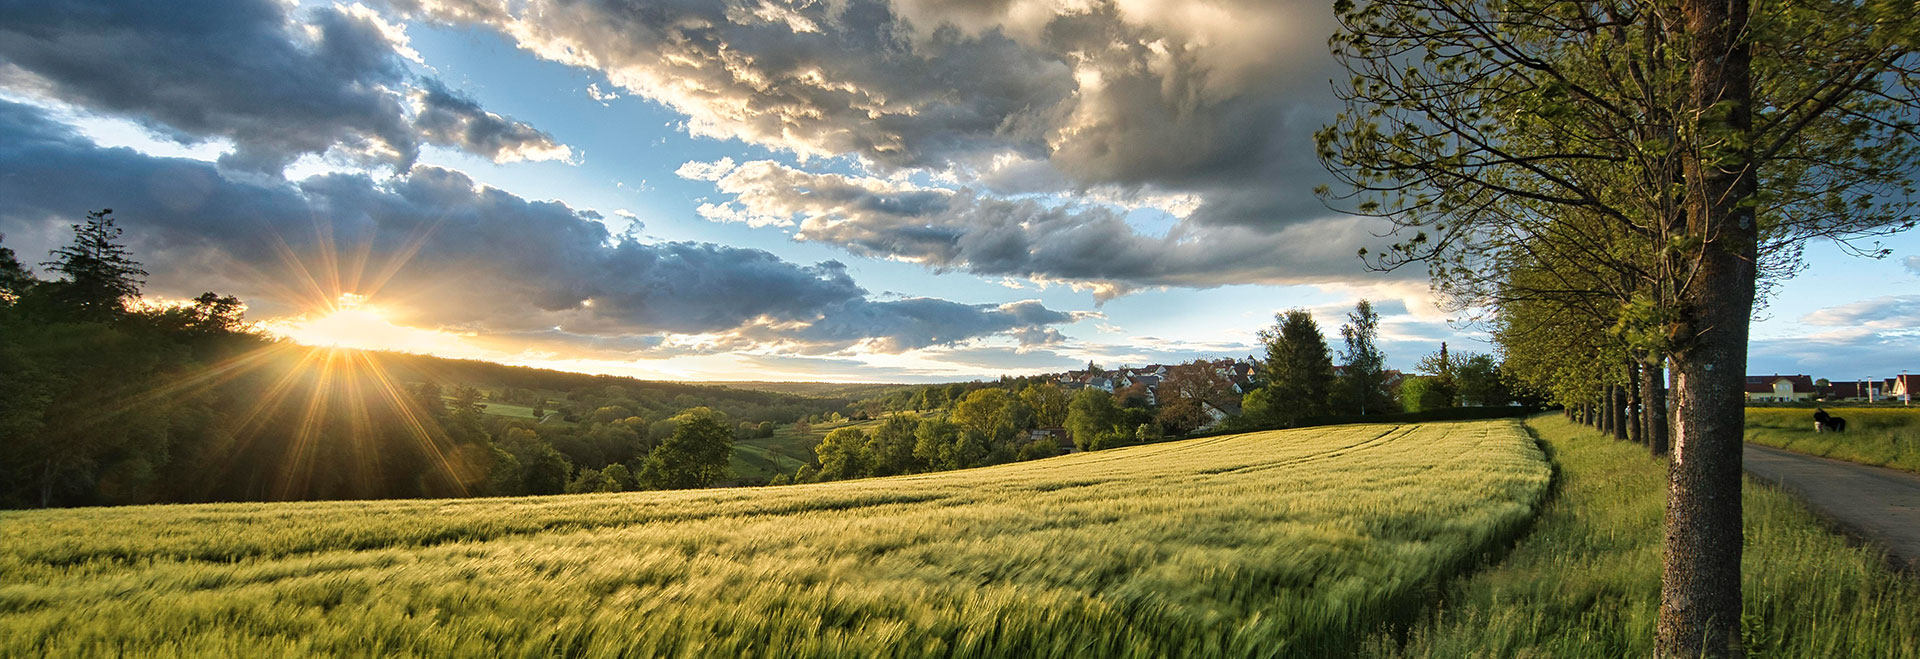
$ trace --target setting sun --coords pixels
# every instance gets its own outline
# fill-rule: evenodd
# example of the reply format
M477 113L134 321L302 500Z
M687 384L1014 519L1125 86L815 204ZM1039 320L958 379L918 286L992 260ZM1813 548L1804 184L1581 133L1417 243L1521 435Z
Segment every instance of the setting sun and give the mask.
M328 309L271 321L264 325L267 331L305 345L327 347L445 353L460 349L465 335L401 325L390 320L387 311L364 296L349 293L341 295Z

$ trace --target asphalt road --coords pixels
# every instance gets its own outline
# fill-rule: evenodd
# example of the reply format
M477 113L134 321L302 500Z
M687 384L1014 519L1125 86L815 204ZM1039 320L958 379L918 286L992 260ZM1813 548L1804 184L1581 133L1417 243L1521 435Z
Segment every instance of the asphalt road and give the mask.
M1749 443L1745 445L1744 468L1754 479L1777 485L1798 497L1817 513L1855 535L1888 551L1896 563L1903 563L1910 569L1920 571L1920 474L1817 457Z

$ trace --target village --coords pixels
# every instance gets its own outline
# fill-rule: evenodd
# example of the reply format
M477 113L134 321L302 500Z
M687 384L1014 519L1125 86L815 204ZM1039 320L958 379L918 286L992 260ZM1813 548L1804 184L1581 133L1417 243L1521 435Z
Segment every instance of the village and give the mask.
M1747 375L1744 392L1748 403L1815 402L1853 402L1868 403L1899 402L1910 405L1914 393L1920 390L1920 374L1909 374L1904 372L1896 377L1880 379L1864 378L1849 380L1816 379L1806 374L1782 375Z

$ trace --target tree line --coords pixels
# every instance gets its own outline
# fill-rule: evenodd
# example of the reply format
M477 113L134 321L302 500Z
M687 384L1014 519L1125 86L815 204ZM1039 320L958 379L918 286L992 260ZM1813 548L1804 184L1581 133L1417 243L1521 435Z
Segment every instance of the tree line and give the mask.
M1336 207L1392 222L1397 242L1381 252L1360 251L1376 268L1425 267L1436 291L1464 316L1490 323L1513 376L1588 420L1670 459L1662 590L1655 648L1661 657L1741 656L1741 602L1743 382L1751 320L1772 284L1802 268L1801 249L1811 240L1829 240L1867 257L1888 253L1871 239L1914 226L1913 172L1920 161L1920 30L1911 1L1751 2L1747 0L1601 1L1340 0L1332 52L1349 74L1334 84L1345 110L1317 135L1319 158L1341 183L1320 190Z
M1493 355L1451 353L1445 345L1420 361L1421 374L1390 382L1385 353L1377 344L1379 317L1368 300L1360 300L1342 328L1341 366L1336 374L1333 354L1310 311L1296 308L1276 315L1276 323L1258 334L1266 354L1248 378L1238 380L1224 365L1232 361L1201 358L1168 367L1154 388L1138 383L1107 389L1084 385L1072 393L1056 382L1060 374L1001 378L995 382L952 383L904 389L853 404L857 420L878 407L880 423L874 428L842 427L826 433L813 447L816 461L775 479L774 484L882 476L966 468L1056 456L1069 449L1093 451L1177 438L1201 430L1240 431L1290 427L1332 419L1467 406L1506 406L1517 401L1509 376ZM1108 374L1091 362L1072 382L1095 381ZM822 418L799 419L795 429L804 435Z
M222 501L481 496L709 486L726 482L733 439L770 432L772 419L839 407L844 401L568 374L410 355L303 347L262 335L246 324L242 300L212 293L170 305L140 298L146 274L125 247L111 212L102 210L73 225L73 239L40 265L54 277L43 279L6 247L0 246L0 480L0 506L15 507ZM506 386L493 392L440 383L497 374ZM537 419L484 413L488 405L510 403L534 407Z

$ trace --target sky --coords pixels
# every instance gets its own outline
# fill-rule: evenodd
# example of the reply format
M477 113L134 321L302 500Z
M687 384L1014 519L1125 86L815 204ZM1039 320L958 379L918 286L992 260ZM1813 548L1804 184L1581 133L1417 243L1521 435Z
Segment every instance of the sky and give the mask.
M1483 330L1437 309L1421 272L1373 272L1354 253L1392 242L1381 225L1330 210L1312 191L1331 180L1314 156L1312 133L1339 112L1328 81L1340 73L1325 51L1334 23L1327 3L1290 0L391 0L339 3L270 0L93 1L0 5L0 242L35 262L90 210L112 207L157 300L187 298L207 290L240 295L263 329L307 343L399 350L654 379L931 382L1256 354L1256 332L1286 308L1310 308L1332 341L1356 300L1375 302L1390 367L1406 369L1445 340L1453 351L1491 351ZM1780 286L1756 323L1749 371L1856 380L1920 367L1920 235L1886 238L1887 259L1862 259L1829 242L1808 245L1806 270Z

